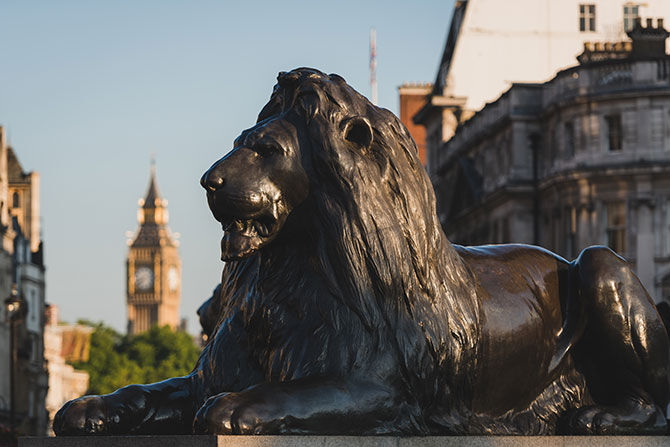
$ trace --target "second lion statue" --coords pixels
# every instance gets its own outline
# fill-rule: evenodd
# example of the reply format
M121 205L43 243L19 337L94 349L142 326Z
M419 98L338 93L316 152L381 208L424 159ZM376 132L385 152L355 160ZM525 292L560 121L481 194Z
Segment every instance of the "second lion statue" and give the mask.
M463 247L448 242L436 218L434 193L409 133L391 112L374 106L337 75L303 67L280 75L269 102L261 111L256 124L236 138L233 150L214 164L202 177L210 208L224 230L220 248L225 265L220 287L207 311L216 313L215 331L191 374L154 384L128 386L108 395L83 397L65 404L54 420L55 434L159 434L182 433L257 434L541 434L566 433L593 434L665 433L667 423L662 410L668 403L668 337L653 303L626 261L605 247L590 247L571 263L541 248L522 245Z

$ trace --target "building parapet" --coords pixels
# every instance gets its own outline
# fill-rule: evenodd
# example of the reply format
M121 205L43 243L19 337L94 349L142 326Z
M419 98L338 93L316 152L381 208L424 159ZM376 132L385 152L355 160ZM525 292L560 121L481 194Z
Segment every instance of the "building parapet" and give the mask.
M559 72L556 77L544 84L530 84L520 83L514 84L495 101L488 104L458 128L453 138L444 143L438 157L439 163L437 172L441 171L467 148L474 146L481 139L494 132L499 125L512 118L539 117L542 111L576 101L611 94L639 94L642 90L649 94L656 90L666 95L670 86L670 55L661 59L651 60L610 60L573 67Z
M556 77L546 84L543 90L542 107L546 108L554 104L572 100L577 97L586 97L630 90L638 91L643 89L667 87L670 83L670 55L660 59L652 60L610 60L569 68L558 73Z
M512 116L520 117L531 116L540 112L541 106L542 84L515 84L493 102L488 104L471 118L460 126L454 136L449 141L444 143L442 153L441 165L449 163L465 149L475 144L479 140L491 134L501 124L505 122Z

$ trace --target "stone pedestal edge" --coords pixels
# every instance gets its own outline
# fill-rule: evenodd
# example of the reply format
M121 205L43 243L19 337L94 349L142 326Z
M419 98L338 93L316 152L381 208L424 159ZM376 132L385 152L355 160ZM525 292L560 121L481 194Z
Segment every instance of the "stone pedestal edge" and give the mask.
M662 447L670 446L670 437L660 436L585 436L581 437L561 436L448 436L413 437L402 438L396 437L309 436L189 436L96 436L51 438L27 437L19 439L19 447L188 447L452 447L461 446L484 447L562 447L566 446L585 447L608 447L612 446L627 447Z

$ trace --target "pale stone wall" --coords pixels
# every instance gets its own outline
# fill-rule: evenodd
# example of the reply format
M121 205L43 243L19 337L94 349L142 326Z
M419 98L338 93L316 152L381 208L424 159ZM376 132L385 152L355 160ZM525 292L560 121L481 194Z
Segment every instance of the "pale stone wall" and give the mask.
M546 82L559 70L575 64L577 55L582 52L584 42L611 42L629 40L624 31L623 22L623 4L637 3L626 0L566 0L554 1L520 0L468 0L465 14L446 79L445 96L467 97L465 109L478 110L487 102L493 101L514 82ZM670 18L670 0L649 0L640 3L640 17ZM579 4L593 4L596 8L596 32L580 32L579 27Z

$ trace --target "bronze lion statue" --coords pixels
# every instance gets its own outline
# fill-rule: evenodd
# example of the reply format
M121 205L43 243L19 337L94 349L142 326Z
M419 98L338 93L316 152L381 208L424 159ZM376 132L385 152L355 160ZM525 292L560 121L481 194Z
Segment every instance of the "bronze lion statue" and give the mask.
M148 385L132 385L105 396L86 396L67 403L56 416L53 428L58 435L95 433L124 434L174 433L415 435L442 434L665 433L667 423L662 410L667 405L669 341L654 304L627 263L606 247L590 247L571 263L542 248L520 245L465 247L449 244L437 220L433 190L407 130L391 112L374 106L339 77L304 67L280 75L269 102L261 111L256 124L236 138L233 150L210 167L201 179L211 210L223 227L222 258L225 262L221 286L203 314L217 316L212 335L191 375Z

